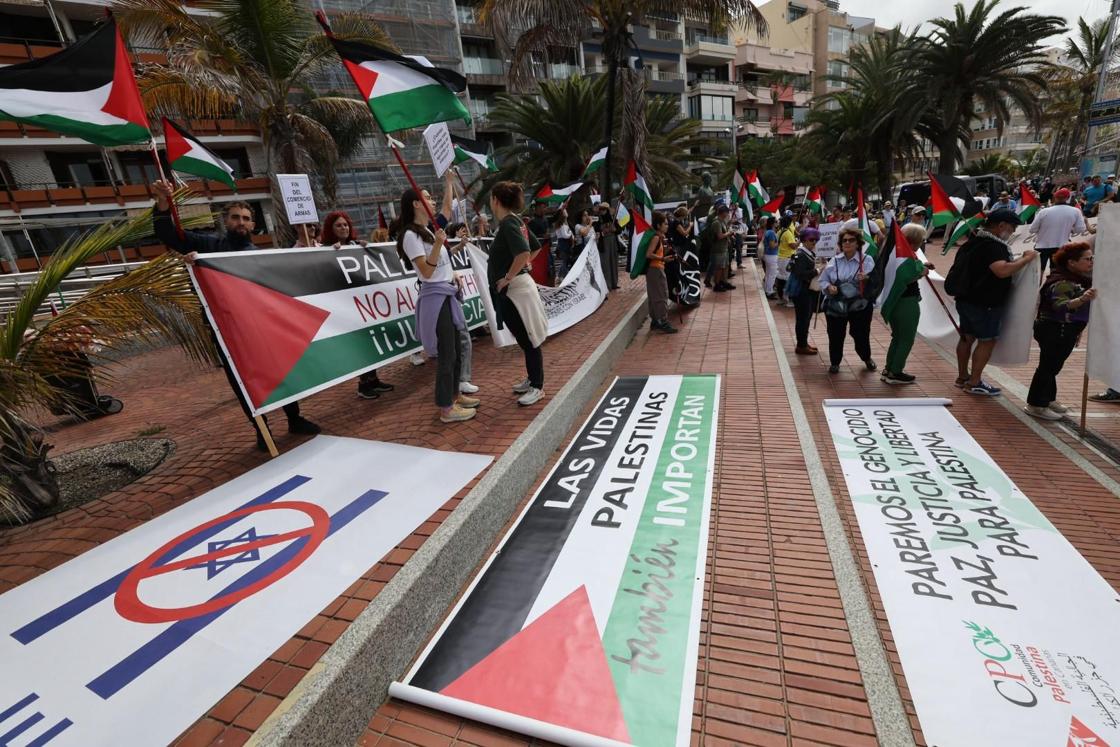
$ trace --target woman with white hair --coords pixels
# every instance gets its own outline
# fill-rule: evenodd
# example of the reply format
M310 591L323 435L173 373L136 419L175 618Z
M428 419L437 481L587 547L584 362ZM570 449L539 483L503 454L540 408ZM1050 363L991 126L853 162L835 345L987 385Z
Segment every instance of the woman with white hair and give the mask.
M925 277L932 265L926 262L926 269L920 277L907 285L894 307L889 322L891 333L891 341L887 351L886 364L880 376L885 383L895 385L914 384L916 377L905 372L905 366L916 337L920 315L920 292L918 280ZM927 240L927 230L919 223L913 222L902 226L901 231L909 245L916 251L920 250Z

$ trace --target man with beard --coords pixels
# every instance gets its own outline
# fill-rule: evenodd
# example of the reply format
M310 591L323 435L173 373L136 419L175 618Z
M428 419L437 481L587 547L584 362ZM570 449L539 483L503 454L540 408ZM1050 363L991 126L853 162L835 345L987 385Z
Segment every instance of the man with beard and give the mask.
M153 216L153 226L156 237L169 247L183 254L188 263L193 263L199 254L221 252L246 251L256 249L250 237L255 224L251 207L248 203L237 201L227 203L223 210L224 234L216 235L193 231L183 231L181 235L174 225L170 212L173 189L171 184L163 180L153 183L156 200ZM321 430L319 426L301 416L298 401L283 406L290 433L304 435L318 434ZM231 387L247 416L252 420L251 411L220 347L216 346L222 358L222 363ZM255 426L257 447L261 451L267 450L263 435Z

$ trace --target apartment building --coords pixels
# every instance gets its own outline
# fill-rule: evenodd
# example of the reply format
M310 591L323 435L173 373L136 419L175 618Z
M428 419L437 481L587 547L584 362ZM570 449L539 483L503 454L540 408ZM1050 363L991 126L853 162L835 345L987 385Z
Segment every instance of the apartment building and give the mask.
M149 150L110 150L34 127L0 121L0 267L5 272L33 270L70 237L109 218L150 206L154 198L148 187L158 176ZM270 187L264 172L264 153L259 135L246 124L228 120L205 120L188 123L194 133L233 167L238 189L236 193L219 183L200 181L191 184L202 196L191 210L220 209L222 203L238 198L253 204L260 232L253 238L261 245L271 245ZM0 0L0 66L46 57L91 30L104 15L104 2L61 0L30 4L13 0ZM164 250L155 245L122 246L102 259L107 263L157 256ZM136 49L135 53L140 60L160 60L160 50Z

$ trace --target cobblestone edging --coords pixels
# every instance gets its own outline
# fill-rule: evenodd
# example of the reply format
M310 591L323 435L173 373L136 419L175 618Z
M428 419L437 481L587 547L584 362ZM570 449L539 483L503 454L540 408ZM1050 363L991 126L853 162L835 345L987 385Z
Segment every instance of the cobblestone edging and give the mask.
M353 745L367 727L370 716L387 697L389 683L403 675L408 665L442 620L446 612L490 548L564 438L647 317L644 294L507 451L500 457L460 504L330 648L251 738L250 745Z

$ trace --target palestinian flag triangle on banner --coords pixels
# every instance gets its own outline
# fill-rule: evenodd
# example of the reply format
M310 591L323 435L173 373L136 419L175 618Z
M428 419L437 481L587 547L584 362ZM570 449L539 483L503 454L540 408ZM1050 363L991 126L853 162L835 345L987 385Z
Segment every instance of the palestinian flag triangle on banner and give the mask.
M164 117L162 121L165 140L165 148L170 166L175 171L221 182L236 190L232 167L205 146L184 128Z
M453 163L458 164L473 160L484 169L492 172L498 170L492 154L492 149L487 145L481 142L451 134L451 140L454 147L455 155Z
M867 214L862 191L862 186L857 187L857 212L860 230L864 239L865 247L865 251L871 258L876 259L879 251L879 246L874 240Z
M451 120L461 119L470 124L470 116L465 106L456 94L465 91L466 79L455 71L434 67L424 58L405 57L371 45L328 37L370 108L381 129L386 133Z
M772 216L776 218L780 218L781 207L785 198L784 192L775 198L760 207L760 214L764 216Z
M748 191L750 197L760 205L771 202L771 198L763 186L755 170L752 170L747 177Z
M882 266L883 276L883 286L877 302L885 321L890 323L898 301L908 285L921 277L926 268L906 239L898 221L892 221L892 235L885 245L885 256L877 260L877 266Z
M930 226L935 228L949 224L959 219L959 212L947 193L934 175L930 174L931 202L932 213Z
M811 187L806 198L807 206L811 213L822 215L824 210L823 199L821 195L820 189L816 187Z
M985 212L981 212L969 217L960 219L953 228L950 235L943 248L943 254L946 254L957 242L977 229L983 223L986 218Z
M39 127L107 147L148 142L151 138L150 127L138 90L127 49L114 21L111 17L106 23L71 46L41 59L0 68L0 120L15 121Z
M1020 206L1018 210L1018 215L1023 225L1031 223L1035 215L1041 207L1041 203L1034 195L1025 181L1020 183Z
M565 187L557 188L553 188L550 184L546 183L535 196L534 200L556 205L561 204L568 200L571 196L583 186L583 182L579 181Z
M606 161L608 154L609 146L604 146L591 156L582 174L581 179L586 181L590 175L599 170Z

